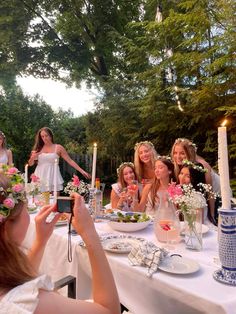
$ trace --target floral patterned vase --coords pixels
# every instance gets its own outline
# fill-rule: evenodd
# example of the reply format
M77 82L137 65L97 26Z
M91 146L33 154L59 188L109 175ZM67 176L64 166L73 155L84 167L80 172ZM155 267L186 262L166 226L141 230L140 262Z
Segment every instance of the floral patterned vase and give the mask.
M184 214L184 223L185 243L187 249L188 249L200 251L202 248L202 209L195 209L191 211L188 211L190 212Z
M219 256L222 268L214 272L213 276L216 280L226 284L236 286L236 210L235 208L231 210L227 210L221 209L219 211L218 237L219 241Z

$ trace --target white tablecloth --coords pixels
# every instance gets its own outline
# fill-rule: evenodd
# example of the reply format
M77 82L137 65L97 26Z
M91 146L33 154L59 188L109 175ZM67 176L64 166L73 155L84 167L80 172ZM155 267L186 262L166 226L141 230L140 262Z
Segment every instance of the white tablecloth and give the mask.
M200 270L196 273L185 275L181 275L171 274L160 270L150 278L147 275L147 269L137 266L131 266L126 255L110 253L106 253L115 279L121 303L125 305L134 314L167 314L171 313L180 314L192 314L209 313L220 314L225 313L232 314L236 314L236 287L225 285L218 282L213 279L212 274L219 266L214 262L214 258L218 256L217 249L217 233L211 229L208 233L203 236L203 250L199 252L186 250L183 242L179 243L173 252L195 260L200 264ZM67 226L61 226L55 228L53 235L49 241L41 264L40 271L47 274L51 275L53 280L57 280L69 274L77 277L77 296L82 299L91 298L91 293L90 266L86 249L78 245L79 236L72 236L72 264L67 261ZM153 233L153 226L151 225L139 232L132 233L132 235L148 239L159 245ZM24 244L26 248L30 247L34 235L34 223L31 222ZM96 228L98 233L115 232L104 222L96 223Z

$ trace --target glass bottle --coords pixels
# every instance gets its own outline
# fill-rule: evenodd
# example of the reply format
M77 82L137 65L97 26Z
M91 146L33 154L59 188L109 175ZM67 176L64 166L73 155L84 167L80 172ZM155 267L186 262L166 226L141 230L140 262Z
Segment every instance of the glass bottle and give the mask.
M180 241L180 222L177 214L176 213L176 209L173 203L169 200L168 195L168 193L165 193L160 196L160 202L156 214L154 221L154 230L157 240L161 242L170 243L176 243Z
M102 199L103 197L100 184L100 179L98 178L96 178L95 183L94 201L95 211L95 218L101 214L102 206Z

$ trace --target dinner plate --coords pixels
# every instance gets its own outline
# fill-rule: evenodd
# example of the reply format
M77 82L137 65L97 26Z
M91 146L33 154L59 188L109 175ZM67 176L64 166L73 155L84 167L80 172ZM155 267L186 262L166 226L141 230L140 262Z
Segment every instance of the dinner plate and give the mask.
M108 224L113 230L124 232L133 232L141 230L145 228L150 224L151 220L147 220L149 221L139 222L125 222L109 221Z
M199 270L200 266L196 261L191 259L175 255L176 256L169 256L165 258L164 259L159 266L159 270L160 269L163 271L175 274L190 274L195 272Z
M203 224L202 225L202 229L201 227L202 234L206 234L209 230L209 227L207 225ZM180 224L181 232L180 232L183 236L185 234L184 227L184 221L181 221Z
M104 237L101 241L102 245L104 250L109 252L121 254L129 253L132 250L133 246L139 245L140 243L146 241L142 238L138 238L129 236L119 235L113 235L115 236L110 236Z

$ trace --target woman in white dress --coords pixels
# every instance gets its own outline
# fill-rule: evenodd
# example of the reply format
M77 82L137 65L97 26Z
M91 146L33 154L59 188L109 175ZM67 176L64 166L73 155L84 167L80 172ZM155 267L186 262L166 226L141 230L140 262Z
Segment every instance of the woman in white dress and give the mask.
M35 139L35 143L28 163L31 167L37 160L37 166L34 173L40 179L42 192L47 191L54 191L54 178L55 164L55 160L57 160L57 186L56 190L59 191L63 189L63 179L60 172L59 165L59 157L61 157L71 166L81 173L85 178L90 178L90 174L83 170L76 162L72 160L67 152L63 146L58 144L54 144L53 134L50 128L44 127L38 131Z
M142 184L138 183L136 175L134 169L134 164L131 162L124 162L117 168L118 181L112 185L111 198L111 207L115 209L121 209L124 211L144 211L147 199L148 192L151 185L146 184L143 188Z
M12 165L13 163L12 151L9 149L7 149L6 141L6 137L4 133L1 130L0 133L0 165L4 164L8 165Z
M220 180L219 176L205 160L201 156L197 155L197 148L195 144L191 141L185 138L179 138L175 140L175 141L172 147L171 156L175 166L175 174L177 178L184 160L188 160L188 161L201 163L207 171L205 174L205 182L212 186L214 192L220 195ZM211 217L215 217L217 214L217 209L218 205L214 199L209 200L209 205L211 213Z
M148 199L146 207L146 210L145 210L148 215L155 216L157 210L160 204L161 198L166 196L167 194L167 190L171 182L175 182L174 170L174 166L172 162L170 157L166 156L159 156L155 162L155 166L154 170L155 172L155 178L148 195Z
M91 266L92 273L93 301L89 302L67 298L53 291L53 285L49 276L43 275L38 276L38 269L48 240L60 215L56 215L50 223L46 220L52 211L56 211L56 205L52 205L44 206L35 218L36 234L32 247L27 256L21 249L21 244L26 234L30 220L27 208L27 203L24 190L24 183L19 173L16 173L16 168L12 168L14 171L12 178L8 174L0 173L0 252L1 259L0 268L0 314L12 313L25 314L50 314L55 313L60 314L64 313L89 314L116 314L120 313L120 308L118 296L111 271L92 220L86 208L82 197L75 193L72 196L74 200L73 214L74 213L72 222L75 229L82 238L86 245ZM17 184L15 180L15 175L18 176Z

